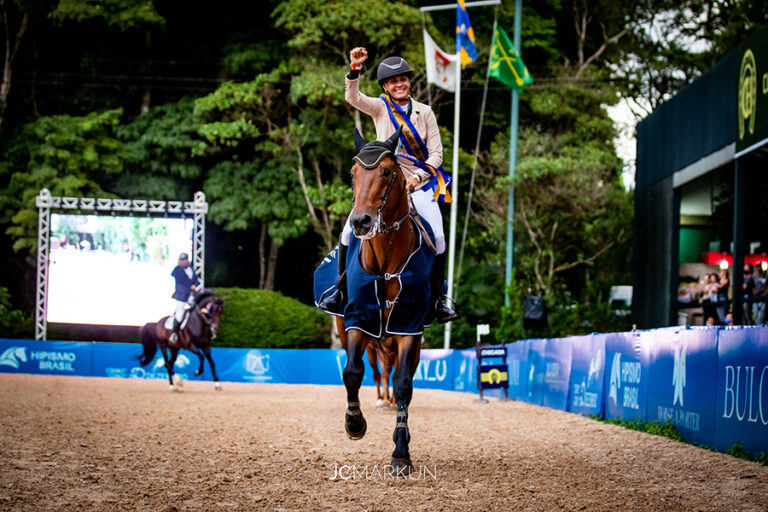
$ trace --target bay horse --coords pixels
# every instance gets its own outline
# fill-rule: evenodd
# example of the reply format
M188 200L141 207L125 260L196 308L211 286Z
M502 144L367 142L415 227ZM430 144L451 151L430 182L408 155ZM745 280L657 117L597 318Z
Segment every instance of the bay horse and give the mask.
M412 256L421 246L421 237L404 175L395 157L395 150L400 134L400 129L386 141L365 142L359 134L355 132L355 142L358 152L351 170L354 206L349 218L354 235L360 240L359 262L363 272L376 278L376 292L379 298L380 325L389 327L393 309L399 302L402 289L401 275ZM407 475L413 470L409 450L410 434L408 424L408 410L413 394L413 377L419 363L422 323L417 334L392 334L382 327L378 336L347 324L346 337L347 364L342 374L347 394L347 406L345 414L345 429L349 439L358 440L363 438L367 429L367 423L360 408L359 391L364 375L363 352L372 345L384 364L392 360L395 368L393 384L396 407L396 423L393 436L395 446L389 469L392 474ZM350 305L357 307L351 285L348 265L347 285ZM428 268L423 289L429 294ZM345 324L350 316L349 306L345 312ZM367 305L359 305L362 311Z
M170 384L169 389L176 392L183 384L181 378L175 374L173 368L180 350L185 349L197 355L199 359L199 367L193 375L199 376L203 373L205 357L210 365L214 383L214 389L221 390L221 386L215 369L215 365L211 355L211 342L216 336L225 302L212 291L206 290L195 295L193 303L187 313L189 317L184 328L180 330L177 344L170 344L169 338L172 331L165 326L169 316L165 316L157 322L148 323L140 328L140 336L144 352L138 356L140 366L145 366L152 362L158 347L162 353Z

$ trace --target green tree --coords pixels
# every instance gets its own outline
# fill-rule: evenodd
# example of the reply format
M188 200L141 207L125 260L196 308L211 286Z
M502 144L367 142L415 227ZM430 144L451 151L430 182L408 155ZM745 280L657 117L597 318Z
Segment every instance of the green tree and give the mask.
M26 250L32 252L37 248L37 213L35 199L41 189L48 188L54 196L81 197L114 197L103 189L101 184L122 171L129 154L126 148L115 136L115 129L122 113L122 108L103 112L97 112L81 117L62 115L42 117L26 126L18 143L24 145L28 158L24 169L13 173L7 190L2 199L4 207L15 212L11 220L13 224L5 230L14 240L15 251Z

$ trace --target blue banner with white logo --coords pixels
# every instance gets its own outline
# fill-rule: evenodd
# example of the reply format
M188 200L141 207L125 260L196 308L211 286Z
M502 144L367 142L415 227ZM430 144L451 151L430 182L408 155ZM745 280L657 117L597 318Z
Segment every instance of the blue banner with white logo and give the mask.
M649 372L647 402L647 421L671 422L687 440L706 445L713 445L715 433L715 401L717 357L718 329L713 327L657 331L646 338L649 345Z
M570 377L572 358L572 338L562 338L546 340L546 344L544 366L544 387L542 399L542 405L555 409L566 410L568 402L569 383Z
M568 411L585 415L596 414L602 416L603 410L605 355L605 334L593 334L588 336L573 337L571 342L572 358L570 381L570 390L568 404Z
M719 332L717 372L716 423L715 448L725 451L729 449L739 441L753 454L761 452L768 453L768 329L759 327L742 327L740 328L727 328Z
M74 342L53 342L24 340L0 339L0 372L87 376L91 376L92 354L92 343Z
M528 361L529 355L529 344L525 341L519 341L507 345L507 363L509 374L509 380L508 397L517 400L524 400L527 395L527 390L530 366Z
M605 418L610 419L620 418L634 420L646 420L648 372L648 354L645 346L650 336L654 335L659 331L639 331L632 333L614 333L606 335L604 387Z
M546 355L546 346L547 340L541 339L527 340L529 348L528 373L526 386L527 390L524 400L529 403L538 405L542 405L544 397L545 391Z

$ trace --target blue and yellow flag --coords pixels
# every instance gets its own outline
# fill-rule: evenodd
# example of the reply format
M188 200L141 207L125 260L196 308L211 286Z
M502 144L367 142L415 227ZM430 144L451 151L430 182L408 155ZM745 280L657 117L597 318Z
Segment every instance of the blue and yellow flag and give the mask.
M478 58L474 34L466 8L464 0L458 0L457 7L456 45L456 50L460 55L462 68Z

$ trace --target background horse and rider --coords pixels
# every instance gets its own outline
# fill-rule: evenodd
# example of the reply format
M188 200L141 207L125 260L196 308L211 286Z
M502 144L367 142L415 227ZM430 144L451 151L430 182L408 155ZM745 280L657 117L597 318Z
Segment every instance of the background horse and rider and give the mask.
M177 343L169 343L171 329L167 327L169 316L165 316L157 322L148 323L140 328L140 335L143 351L138 357L141 366L145 366L154 360L158 347L163 357L169 380L171 390L178 390L178 386L182 386L182 380L173 370L180 349L188 350L199 357L199 367L193 375L200 376L203 372L205 358L209 362L216 391L221 389L214 362L211 356L211 344L219 327L224 306L224 300L210 290L205 290L195 294L193 303L187 311L185 324L180 331Z

